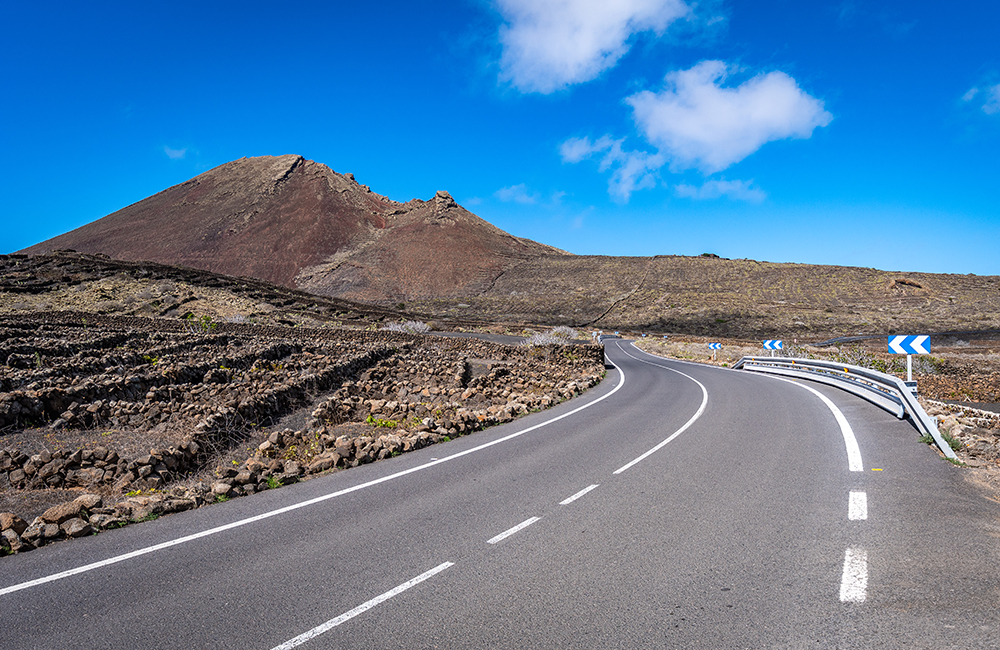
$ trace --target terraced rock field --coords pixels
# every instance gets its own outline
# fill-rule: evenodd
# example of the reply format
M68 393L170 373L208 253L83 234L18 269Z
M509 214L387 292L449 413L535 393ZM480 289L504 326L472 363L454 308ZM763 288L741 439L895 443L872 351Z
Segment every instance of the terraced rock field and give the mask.
M293 327L49 311L42 314L0 316L0 512L12 512L25 522L83 494L101 497L101 506L90 505L84 524L95 530L272 488L318 473L362 464L469 433L570 398L598 382L604 373L603 354L597 345L530 347L497 344L473 338L448 338L380 330ZM86 534L86 526L41 521L6 547L21 551L62 537Z

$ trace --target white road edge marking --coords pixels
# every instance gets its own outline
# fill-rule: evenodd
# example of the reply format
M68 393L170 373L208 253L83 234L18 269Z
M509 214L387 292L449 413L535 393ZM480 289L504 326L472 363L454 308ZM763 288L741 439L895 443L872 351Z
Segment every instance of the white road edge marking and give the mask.
M846 552L840 594L841 602L862 602L866 601L867 583L867 552L862 548L848 548ZM846 418L831 400L815 389L798 382L783 378L770 376L773 378L788 382L810 391L818 397L832 412L841 429L848 457L850 471L863 471L863 465L859 447L852 428ZM676 370L638 359L624 350L619 343L619 348L628 356L639 361L677 372L701 385L704 395L702 406L698 413L675 434L638 458L614 473L618 474L662 447L690 426L701 414L707 404L707 391L703 385L693 378ZM852 490L849 508L849 517L854 520L853 513L863 511L859 519L867 519L867 502L866 493Z
M867 499L866 492L860 491L851 491L849 498L849 507L848 514L849 520L855 521L860 520L866 520L868 515L867 512Z
M630 354L619 344L617 344L620 350L629 357L640 362L677 373L689 379L697 384L701 389L703 394L703 398L700 406L696 413L679 429L667 438L649 450L612 473L616 475L625 471L654 453L669 443L685 431L699 419L706 409L708 402L708 393L707 389L701 382L686 374L675 369L664 366L641 359Z
M599 484L593 484L570 497L560 502L559 505L567 505L578 499L599 486Z
M523 529L540 520L540 517L535 516L529 519L494 537L487 541L488 544L495 544Z
M263 520L396 479L473 453L507 441L561 420L593 406L612 396L624 386L626 379L624 371L608 359L609 363L620 371L620 379L618 385L605 395L565 413L522 430L458 453L386 476L305 501L189 535L96 562L3 588L0 588L0 597L5 595L83 573L138 557Z
M306 642L355 617L385 601L420 583L454 565L454 562L446 562L362 604L357 607L310 630L274 648L273 650L289 650Z
M800 387L813 393L830 409L839 425L843 436L848 457L849 471L860 472L864 471L860 450L852 428L844 415L830 399L815 389L802 383L785 378L768 375L770 378L789 383Z
M857 547L851 547L846 550L840 594L840 602L865 602L866 596L868 574L867 561L867 553L865 549Z
M824 402L833 413L841 428L848 454L850 471L864 471L860 451L852 429L844 416L828 398L818 391L797 381L771 375L763 375L770 378L788 382L811 391ZM693 365L697 365L704 368L709 366L681 360L670 360L677 363ZM644 354L655 357L657 356L643 351ZM732 372L739 372L734 370L728 369Z

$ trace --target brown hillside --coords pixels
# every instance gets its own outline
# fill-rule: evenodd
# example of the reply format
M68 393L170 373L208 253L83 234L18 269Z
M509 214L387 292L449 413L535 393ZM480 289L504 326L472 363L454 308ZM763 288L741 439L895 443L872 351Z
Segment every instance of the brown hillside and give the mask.
M459 206L446 192L438 192L432 201L425 202L416 200L400 205L386 215L386 228L374 231L368 238L329 256L320 263L306 267L296 277L296 287L317 294L370 302L395 302L424 298L453 297L485 292L500 275L517 264L544 255L571 257L563 251L506 233Z
M122 260L144 260L192 267L234 276L248 276L325 295L382 303L404 301L414 297L449 296L481 291L509 266L540 254L561 254L557 249L509 235L462 208L444 191L428 201L395 202L357 183L352 174L341 174L298 155L246 158L223 165L91 223L21 251L32 255L65 248L91 254L103 253Z
M630 257L574 256L545 245L509 235L459 206L446 192L438 192L430 201L395 202L357 183L354 178L298 156L247 158L228 163L87 225L23 251L35 254L59 248L106 255L125 260L144 260L192 267L229 275L253 277L325 296L396 307L402 302L408 312L446 321L563 324L599 329L631 329L725 336L801 337L811 339L844 335L994 330L1000 328L1000 277L888 272L865 268L787 264L681 256Z
M610 329L642 329L728 336L802 337L811 339L846 335L990 330L1000 328L1000 277L964 275L890 272L867 268L775 263L682 256L630 257L583 256L561 257L547 256L525 261L502 274L488 290L450 300L420 301L407 307L433 315L477 320L533 322Z

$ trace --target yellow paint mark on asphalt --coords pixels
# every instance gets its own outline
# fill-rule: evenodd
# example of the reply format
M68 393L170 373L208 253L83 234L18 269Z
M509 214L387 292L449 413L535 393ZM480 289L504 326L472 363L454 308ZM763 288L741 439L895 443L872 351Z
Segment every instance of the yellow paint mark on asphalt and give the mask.
M884 470L881 468L872 468L872 471L877 471L879 472Z

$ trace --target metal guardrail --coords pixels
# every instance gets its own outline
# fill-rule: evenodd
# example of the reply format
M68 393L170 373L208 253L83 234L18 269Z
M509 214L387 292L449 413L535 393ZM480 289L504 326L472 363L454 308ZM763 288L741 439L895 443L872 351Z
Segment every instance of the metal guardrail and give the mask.
M854 394L892 413L899 419L910 418L920 432L931 436L937 446L947 458L958 459L954 452L938 431L935 420L927 414L917 400L913 390L906 382L894 376L861 367L827 361L795 358L767 357L744 357L732 367L736 369L809 379L831 385Z
M874 334L870 335L843 336L816 343L810 344L817 347L821 347L843 343L851 343L866 340L883 339L887 338L885 334ZM984 330L955 330L940 332L926 332L933 338L945 337L972 336L994 334L1000 334L1000 330L996 329L986 329Z

